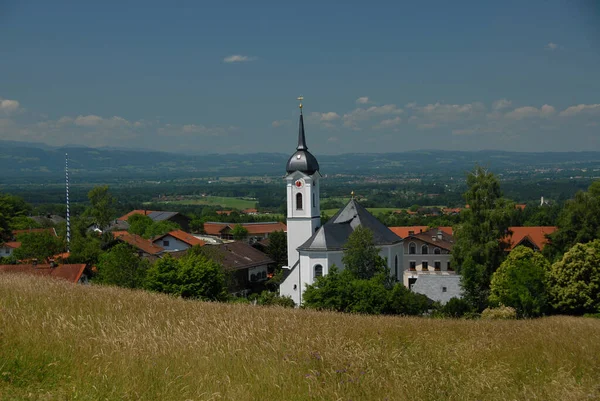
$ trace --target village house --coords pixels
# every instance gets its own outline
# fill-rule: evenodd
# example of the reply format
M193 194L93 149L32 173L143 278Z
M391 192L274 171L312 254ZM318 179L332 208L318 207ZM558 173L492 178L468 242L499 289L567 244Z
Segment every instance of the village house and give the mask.
M0 245L0 258L3 257L11 257L15 249L20 248L21 246L21 242L13 241L8 241L10 242L5 242L1 244Z
M49 277L61 279L69 281L73 283L87 284L90 273L90 268L85 264L52 264L26 264L4 265L0 265L0 273L7 274L24 274Z
M176 230L156 237L152 241L153 244L161 247L167 252L180 251L188 249L193 246L204 246L206 241L199 239L192 235L181 230Z
M404 265L403 284L414 292L423 294L435 301L446 303L452 298L461 296L460 278L455 272L451 265L451 255L454 239L448 229L444 230L440 227L417 233L409 234L404 240Z
M135 248L139 256L152 262L156 261L165 251L165 249L138 235L132 234L125 231L116 231L112 233L116 243L120 242L122 243L126 243Z
M535 226L531 227L510 227L509 229L510 235L503 240L508 244L507 251L510 252L516 247L522 245L530 248L536 251L541 251L549 242L548 236L556 231L559 227L551 226Z
M278 222L238 223L213 222L206 222L204 225L204 231L207 235L211 235L223 239L232 240L233 236L232 232L236 225L240 225L248 231L248 239L250 242L254 242L262 240L268 237L271 233L278 231L287 232L287 227L284 223Z
M268 255L243 242L236 241L215 245L206 245L204 248L208 257L222 265L224 269L229 275L228 284L228 291L232 294L240 296L245 296L250 293L255 292L259 292L265 289L265 283L269 278L275 267L275 263ZM185 255L187 251L172 252L173 257L178 258Z
M153 221L157 222L164 221L170 221L178 224L183 231L188 231L191 219L178 212L166 211L158 211L144 210L140 209L138 210L134 210L130 212L125 215L118 218L117 220L123 221L127 221L130 216L137 214L144 215L150 217Z

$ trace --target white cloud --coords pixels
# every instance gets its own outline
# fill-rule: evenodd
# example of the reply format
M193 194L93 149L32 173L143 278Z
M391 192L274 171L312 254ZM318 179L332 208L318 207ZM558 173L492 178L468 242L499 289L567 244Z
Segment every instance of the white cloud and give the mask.
M600 104L580 104L575 106L571 106L564 110L559 113L559 116L566 117L572 117L580 114L593 115L600 115Z
M438 102L437 103L428 105L421 107L415 105L411 107L416 113L422 115L423 119L439 123L446 123L473 119L484 114L486 108L484 104L480 102L476 102L465 104L446 104Z
M18 101L14 100L4 99L0 98L0 111L4 112L6 114L10 114L14 112L19 108L20 104Z
M255 57L240 55L231 55L226 57L222 60L226 63L235 63L253 61L257 58Z
M546 50L553 51L557 50L562 49L562 46L559 46L558 44L551 42L549 42L545 47Z
M370 103L369 97L365 97L367 96L363 97L359 97L356 101L357 104L366 104Z
M549 117L555 114L555 107L545 104L539 109L535 107L528 106L517 108L510 112L505 115L507 119L514 120L520 120L530 118Z
M337 113L333 112L328 112L324 113L320 113L320 121L327 121L327 122L336 120L340 118L340 117Z
M501 111L511 107L512 103L512 102L506 99L498 99L492 103L492 111Z
M96 115L89 115L85 116L79 116L74 120L74 124L78 126L95 126L101 124L103 120L102 118Z
M380 116L389 115L395 115L402 114L403 110L398 108L395 104L389 104L388 105L378 106L374 106L367 108L358 108L349 113L347 113L342 117L344 126L352 128L357 129L358 122L370 120L372 118Z
M390 128L395 127L401 123L402 121L401 117L397 115L397 117L389 119L385 119L375 126L375 128L382 129Z

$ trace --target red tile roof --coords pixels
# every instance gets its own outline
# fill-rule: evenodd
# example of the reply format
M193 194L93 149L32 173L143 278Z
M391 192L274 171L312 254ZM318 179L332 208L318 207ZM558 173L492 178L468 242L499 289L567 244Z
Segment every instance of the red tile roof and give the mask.
M169 235L191 246L200 245L198 246L203 246L206 244L205 241L199 239L190 234L185 232L181 230L175 230L163 235L154 238L153 242L165 237L165 236Z
M503 240L509 244L508 251L513 249L527 239L541 251L549 241L545 236L554 233L558 228L554 226L537 226L533 227L508 227L512 234Z
M459 214L462 210L462 208L443 208L442 211L442 213L447 214Z
M5 247L6 247L14 249L20 248L21 246L21 242L18 242L13 241L9 242L5 242L0 246Z
M258 210L254 208L250 208L242 210L242 213L249 214L254 214L258 213Z
M389 227L389 229L401 238L407 238L410 234L411 231L414 234L418 234L429 230L429 226L401 226L399 227ZM434 229L438 230L438 229L449 235L453 235L453 231L452 227L443 226L441 227L437 227Z
M58 236L55 229L53 228L36 228L34 229L14 230L12 233L13 237L17 238L16 237L21 234L36 233L49 233L57 238Z
M148 215L156 211L139 209L138 210L134 210L130 212L125 215L118 218L118 220L125 221L127 221L130 216L137 214L144 215Z
M154 244L150 241L143 238L137 235L131 234L127 232L120 231L118 232L112 232L115 239L122 241L148 254L153 255L161 254L164 250L164 248Z
M65 264L54 267L47 264L41 265L22 264L18 265L0 265L0 273L23 273L33 275L46 276L63 279L67 280L74 283L78 282L86 268L86 264Z
M219 215L226 215L228 216L234 211L230 210L220 210L216 211L216 214Z
M267 222L263 223L240 223L240 225L247 229L249 235L264 234L268 234L277 231L287 231L287 227L284 223L278 222ZM223 230L227 228L231 230L238 224L234 223L207 222L204 225L204 230L206 234L213 235L220 235Z
M526 204L515 204L515 209L525 210L524 209L526 208Z

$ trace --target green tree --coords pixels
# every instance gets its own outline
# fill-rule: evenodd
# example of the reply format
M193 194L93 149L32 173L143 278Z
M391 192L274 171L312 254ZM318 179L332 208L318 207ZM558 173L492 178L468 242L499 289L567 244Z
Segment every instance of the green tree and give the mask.
M64 247L65 245L63 239L59 238L48 232L32 233L22 233L16 238L21 243L21 247L17 248L14 253L15 258L22 260L25 259L38 259L39 261L43 261L48 258L64 251Z
M552 305L558 312L569 314L600 313L600 239L584 244L577 244L564 254L563 259L551 265L550 280Z
M499 182L493 174L480 167L476 167L474 171L468 174L467 179L468 190L464 193L464 198L469 207L461 212L461 221L455 230L455 242L452 252L452 263L461 275L461 282L466 300L472 304L475 309L482 310L487 306L491 276L504 260L507 245L502 239L507 235L511 217L514 212L514 204L503 198Z
M222 301L227 298L225 274L221 265L203 255L190 255L180 259L180 268L178 272L178 276L180 288L179 293L183 298L193 298L214 301Z
M590 186L587 192L581 191L577 192L574 199L567 201L558 218L558 230L550 236L551 241L544 249L544 253L550 258L554 259L559 258L568 250L578 243L586 243L600 238L600 181L595 181Z
M225 272L220 264L210 259L202 251L195 251L189 253L181 259L175 259L168 255L154 263L148 271L145 287L150 290L172 294L186 298L190 298L214 301L222 301L227 299Z
M105 185L106 186L98 186L89 191L88 196L91 205L87 212L87 216L91 217L93 222L99 226L103 230L108 227L116 212L115 208L116 200L109 191L109 187Z
M128 231L129 233L144 237L150 226L154 223L152 219L148 216L140 214L132 214L127 220L129 226Z
M308 285L303 295L303 305L308 308L354 313L385 314L420 315L428 310L430 303L426 296L413 293L399 283L390 287L386 276L383 272L369 279L359 279L349 270L338 271L333 265L326 276L318 277L312 285Z
M267 255L274 261L278 270L283 266L287 265L287 238L286 234L282 231L277 231L269 234L269 243L266 250Z
M346 269L352 273L356 278L363 279L369 279L386 270L386 262L379 254L379 250L374 244L374 239L372 231L367 228L359 226L351 233L344 247L344 251L342 261Z
M176 223L164 220L156 222L147 216L139 214L134 214L128 218L129 228L127 232L141 236L146 239L165 234L171 231L180 229L180 226Z
M179 294L179 286L178 271L180 267L180 261L175 259L168 254L156 261L149 269L146 276L146 281L145 288L152 291L160 292L170 294Z
M21 220L28 221L26 217L31 210L31 207L22 198L8 194L4 194L0 193L0 245L3 241L10 240L12 235L11 231L15 229L20 229L19 223ZM35 228L26 226L22 228Z
M491 294L489 298L490 304L494 306L503 305L515 308L519 317L533 317L542 315L547 311L548 301L548 290L547 286L550 264L543 255L523 246L519 246L512 250L508 257L494 273L491 280Z
M234 240L242 240L246 239L248 235L248 230L240 224L236 224L238 225L235 225L232 231L232 233Z
M137 256L136 250L127 244L119 244L101 255L97 266L98 270L96 281L102 284L119 286L127 288L141 288L145 285L146 274L149 267L148 261Z

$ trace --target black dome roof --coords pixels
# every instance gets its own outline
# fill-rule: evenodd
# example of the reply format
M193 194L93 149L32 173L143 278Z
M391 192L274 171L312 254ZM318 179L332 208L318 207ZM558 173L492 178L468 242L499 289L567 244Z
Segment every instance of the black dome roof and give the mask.
M299 131L297 151L290 157L287 163L286 168L287 173L292 173L296 171L302 172L308 175L312 175L319 170L319 165L316 158L308 150L306 145L303 120L303 116L301 113L299 123Z
M298 150L291 156L287 163L286 168L287 173L291 173L296 171L300 171L308 175L312 175L317 171L319 171L319 165L317 159L307 150Z

